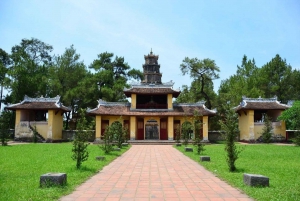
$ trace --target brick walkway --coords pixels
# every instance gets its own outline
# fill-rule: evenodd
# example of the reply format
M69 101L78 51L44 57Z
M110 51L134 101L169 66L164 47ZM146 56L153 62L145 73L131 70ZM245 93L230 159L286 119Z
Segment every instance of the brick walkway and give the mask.
M184 201L195 200L213 200L247 201L254 200L222 181L206 170L202 166L185 156L170 145L133 145L128 151L107 166L100 172L88 180L80 186L71 194L61 198L61 201L69 201L73 200L80 201L87 200L92 201L96 201L104 200L108 201L116 200L121 201L130 200L169 200L173 201L180 200Z

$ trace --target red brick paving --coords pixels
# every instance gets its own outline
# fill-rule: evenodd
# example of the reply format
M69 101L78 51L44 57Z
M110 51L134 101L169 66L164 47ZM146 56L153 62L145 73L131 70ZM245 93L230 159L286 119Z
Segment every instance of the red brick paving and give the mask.
M170 145L133 145L128 151L104 168L99 173L88 180L80 186L71 194L61 198L60 201L99 201L103 200L108 201L150 201L187 201L191 200L212 201L247 201L254 200L247 196L218 178L208 171L204 169L201 165L185 156Z

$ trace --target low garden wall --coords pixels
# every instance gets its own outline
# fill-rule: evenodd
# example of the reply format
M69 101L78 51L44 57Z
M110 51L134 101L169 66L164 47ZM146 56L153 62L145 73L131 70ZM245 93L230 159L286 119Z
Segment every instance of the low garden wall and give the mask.
M221 141L225 140L223 135L222 135L221 131L208 131L208 140L211 142Z
M63 130L62 133L62 140L65 141L73 141L75 136L78 131L79 130ZM95 139L95 130L85 130L82 132L90 132L91 134L91 135L88 141L93 142Z

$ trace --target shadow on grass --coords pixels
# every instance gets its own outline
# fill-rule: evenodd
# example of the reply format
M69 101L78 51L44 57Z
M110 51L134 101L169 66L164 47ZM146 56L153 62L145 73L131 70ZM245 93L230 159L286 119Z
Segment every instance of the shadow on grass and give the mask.
M243 168L238 168L234 171L230 173L245 173L246 170Z

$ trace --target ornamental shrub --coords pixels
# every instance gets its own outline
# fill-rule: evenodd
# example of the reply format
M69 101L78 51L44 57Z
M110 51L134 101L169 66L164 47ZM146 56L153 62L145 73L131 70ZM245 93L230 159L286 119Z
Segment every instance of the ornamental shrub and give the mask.
M239 133L238 126L238 117L234 110L230 108L229 104L226 104L225 109L225 114L224 119L219 121L222 130L226 143L225 142L226 159L229 169L230 173L236 170L236 168L235 163L238 158L239 155L242 150L237 148L235 144L236 141Z
M80 116L80 117L77 123L77 132L75 135L75 139L74 137L72 152L73 152L72 159L76 161L76 168L78 169L80 168L82 163L88 159L89 155L89 153L87 149L88 145L89 145L88 140L90 138L90 134L89 132L84 130L84 129L87 124L87 122L85 116L85 110L81 109L79 110Z

